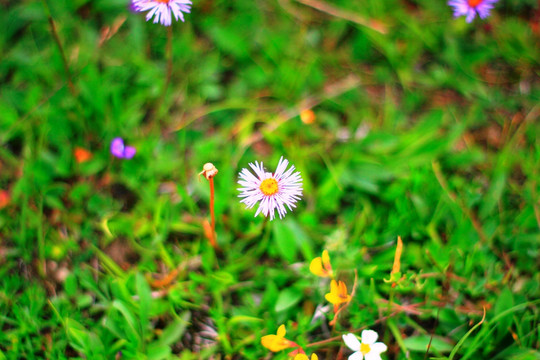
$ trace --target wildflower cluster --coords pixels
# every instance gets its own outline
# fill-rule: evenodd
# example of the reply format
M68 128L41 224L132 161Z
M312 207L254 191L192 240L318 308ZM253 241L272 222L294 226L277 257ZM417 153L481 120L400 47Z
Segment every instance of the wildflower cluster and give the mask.
M309 267L310 272L317 276L324 278L330 278L330 292L325 295L326 300L334 305L334 318L329 324L335 324L338 314L350 303L353 295L348 293L347 288L344 282L334 280L335 274L332 267L329 254L327 250L323 250L321 257L317 257L312 260ZM348 360L382 360L380 354L387 350L387 346L381 342L377 342L378 334L372 330L363 330L359 339L352 333L342 334L343 343L353 352L348 358ZM261 338L261 344L266 348L273 352L278 352L287 349L296 348L288 354L295 360L318 360L318 355L312 354L310 359L305 353L301 346L294 342L285 338L286 330L284 325L280 325L277 331L276 335L266 335ZM400 249L402 248L401 239L400 240ZM396 263L393 270L396 270ZM396 254L397 259L400 255Z
M321 277L327 277L332 279L330 283L330 292L325 295L325 299L333 305L335 317L331 324L334 324L337 319L337 315L348 305L352 298L348 293L346 285L342 280L336 281L334 278L334 272L333 272L328 251L324 250L321 257L317 257L310 262L310 271L315 275Z
M245 168L240 173L238 182L242 187L237 190L241 192L239 196L249 209L259 204L255 216L261 213L273 221L276 209L281 219L287 212L285 205L291 212L302 195L302 179L299 172L295 172L295 166L289 166L289 162L281 156L275 172L267 172L262 163L257 162L249 164L254 174ZM330 279L330 291L325 294L325 299L334 306L334 317L329 325L335 325L341 311L345 309L352 300L356 282L350 295L344 281L335 279L336 275L332 266L328 250L323 250L322 255L313 259L309 267L310 272L319 277ZM348 359L353 360L381 360L380 354L388 349L385 344L376 341L378 337L377 333L372 330L364 330L360 340L352 333L342 334L343 341L353 352ZM283 324L278 327L276 334L265 335L261 339L261 345L273 352L277 352L287 349L294 349L288 354L296 360L318 360L318 356L313 354L309 357L300 345L286 338L286 328ZM217 168L211 163L207 163L199 174L204 176L210 182L211 196L212 229L208 236L213 246L217 249L213 211L213 203L214 195L213 178L218 172ZM124 159L131 159L135 154L135 148L124 144L124 139L116 138L111 142L110 151L114 156ZM403 245L399 237L391 276L394 281L399 277L400 258Z
M131 9L136 12L148 12L146 16L146 21L150 21L153 17L153 23L159 23L165 26L171 26L173 15L176 21L180 20L184 23L184 14L191 12L192 1L188 0L132 0L131 5ZM499 0L449 0L448 5L452 7L454 11L454 17L466 16L467 23L471 23L477 15L482 19L487 18L494 6ZM301 116L302 121L307 124L311 124L314 120L314 115L310 109L302 111Z
M166 27L172 25L172 15L176 21L180 20L184 22L184 14L191 12L192 1L188 0L131 0L130 6L133 11L138 12L148 12L146 16L146 21L150 21L153 17L153 23L159 23ZM494 6L499 0L449 0L448 5L453 8L454 13L454 17L466 16L467 23L471 23L477 15L482 19L487 18ZM314 123L314 114L310 109L306 109L301 112L301 118L304 123L309 124Z

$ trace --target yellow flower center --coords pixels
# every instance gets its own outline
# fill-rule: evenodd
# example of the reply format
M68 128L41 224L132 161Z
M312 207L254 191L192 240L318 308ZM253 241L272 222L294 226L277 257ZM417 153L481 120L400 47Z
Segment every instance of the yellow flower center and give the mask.
M362 343L360 347L360 352L364 355L368 354L371 351L370 346L371 345L367 344Z
M262 182L259 188L263 193L264 195L269 196L270 196L278 192L278 184L276 180L272 178L268 178L263 181Z

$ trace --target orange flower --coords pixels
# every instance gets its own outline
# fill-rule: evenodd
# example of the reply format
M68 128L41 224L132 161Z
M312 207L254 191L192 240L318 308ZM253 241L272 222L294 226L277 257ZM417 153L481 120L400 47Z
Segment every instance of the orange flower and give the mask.
M400 236L398 236L397 243L392 271L391 270L391 274L399 273L400 271L400 260L403 249L403 244L402 240Z
M273 352L278 352L284 349L289 348L295 346L295 343L289 340L285 339L286 332L285 325L281 325L278 329L276 335L266 335L261 338L261 344L268 349Z
M9 205L10 201L10 195L8 191L0 189L0 209L1 209Z
M310 359L309 359L307 355L303 354L297 354L294 358L293 360L314 360L318 360L318 356L314 353L315 354L312 354Z
M300 116L302 122L306 124L313 124L315 121L316 117L314 113L311 109L305 109L301 111Z
M92 157L93 156L91 152L83 148L79 147L75 147L74 151L73 149L73 154L77 163L83 163L89 161Z
M322 257L318 257L312 260L310 264L310 271L315 275L322 277L329 277L333 278L333 272L328 252L327 250L323 250Z
M345 284L343 281L339 281L339 283L332 279L331 284L331 288L330 292L325 295L326 300L336 306L343 303L347 303L351 301L351 296L347 293L347 289Z

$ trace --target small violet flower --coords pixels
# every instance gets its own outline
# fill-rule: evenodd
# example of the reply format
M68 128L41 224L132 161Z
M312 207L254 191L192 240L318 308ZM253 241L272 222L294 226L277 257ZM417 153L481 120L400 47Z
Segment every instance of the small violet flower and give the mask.
M261 338L261 344L268 349L273 352L278 352L284 349L296 346L296 344L289 340L285 339L286 332L285 325L281 325L278 329L276 335L266 335Z
M131 0L131 9L137 12L142 12L149 11L146 16L146 21L149 21L153 16L154 18L153 23L160 23L165 26L170 26L172 22L171 14L174 15L176 21L180 20L184 23L184 13L190 13L191 6L192 2L189 0Z
M378 335L375 331L371 330L364 330L361 334L361 343L358 339L354 334L350 333L342 336L344 342L354 353L349 356L347 360L362 360L365 356L365 360L381 360L380 353L387 351L387 346L381 342L376 342Z
M246 204L247 209L254 207L258 202L259 204L255 217L262 212L265 217L270 216L270 220L274 220L276 209L281 220L287 212L286 205L290 211L296 206L295 203L302 197L302 179L299 172L294 172L295 168L293 165L287 170L289 162L281 156L275 173L266 172L262 163L255 162L255 164L251 163L249 165L255 173L254 174L244 167L240 173L238 182L242 187L238 189L241 193L238 197L243 198L240 202Z
M477 14L481 19L485 19L490 15L490 11L499 0L451 0L447 2L449 6L453 7L454 13L454 17L466 16L466 22L471 23Z
M324 277L328 277L333 278L333 272L328 252L326 249L322 253L322 257L317 257L311 261L310 266L310 272L317 276Z
M123 159L130 159L135 155L136 151L135 147L129 146L125 146L124 141L122 138L118 137L112 140L110 147L110 151L113 156Z
M335 306L339 305L343 303L347 303L351 301L351 296L347 292L346 284L342 281L337 282L334 280L332 280L330 285L331 289L330 292L325 295L326 300L333 304Z

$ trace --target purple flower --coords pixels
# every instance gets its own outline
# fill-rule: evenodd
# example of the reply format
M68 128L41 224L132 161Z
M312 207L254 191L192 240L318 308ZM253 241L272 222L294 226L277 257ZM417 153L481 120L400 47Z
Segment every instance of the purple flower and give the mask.
M125 146L124 141L122 138L118 137L112 140L110 147L110 151L113 156L123 159L130 159L135 155L136 151L135 147L129 146Z
M471 23L477 14L482 19L486 18L490 15L490 11L498 0L448 0L448 5L454 8L454 17L466 16L466 22Z
M281 220L287 212L285 205L289 208L289 211L296 207L296 202L300 200L302 196L302 179L299 172L294 172L296 168L292 165L287 171L289 161L281 157L275 172L271 173L266 171L263 164L256 161L249 164L255 174L254 174L244 167L240 173L238 183L242 186L237 190L241 191L240 198L244 198L239 202L246 204L246 208L250 209L259 203L255 216L262 212L265 217L270 216L270 220L274 220L276 209Z
M184 19L184 13L190 13L190 10L192 2L189 0L131 0L132 9L139 12L149 11L146 16L146 21L149 21L153 16L154 18L153 23L160 23L165 26L170 26L172 22L171 13L172 13L177 21L180 19L183 23Z

